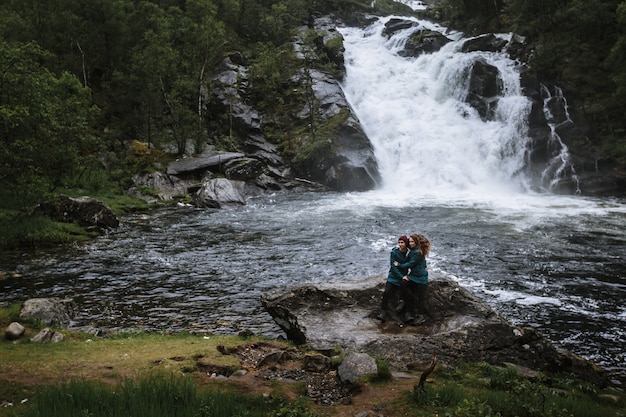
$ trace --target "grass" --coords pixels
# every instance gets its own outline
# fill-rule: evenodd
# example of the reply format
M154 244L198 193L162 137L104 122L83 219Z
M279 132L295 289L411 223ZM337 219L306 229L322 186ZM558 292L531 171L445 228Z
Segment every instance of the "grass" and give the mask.
M152 206L145 201L132 197L125 194L109 192L96 194L84 192L80 190L69 190L69 189L62 192L70 197L75 198L81 197L87 195L105 203L118 217L125 214L132 212L149 210Z
M98 233L88 231L75 224L63 223L55 222L46 217L37 215L28 215L5 211L0 211L0 248L37 247L47 247L59 244L84 241L90 240L98 236Z
M225 336L200 336L188 334L181 334L174 337L162 334L142 333L138 334L122 334L111 339L94 338L87 334L70 334L63 342L54 344L14 343L4 340L0 343L0 351L4 360L0 362L0 375L19 375L21 379L36 380L46 384L65 379L94 377L114 380L159 369L177 371L183 368L190 369L195 368L197 360L205 356L211 356L214 364L226 367L239 365L232 355L217 355L217 345L234 346L242 340Z
M10 206L11 201L5 201L0 206L0 249L27 248L48 247L75 242L82 242L91 240L99 236L98 232L88 230L76 224L56 222L45 216L25 213ZM151 207L146 202L124 195L117 195L109 193L91 196L103 202L119 217L127 212L147 210ZM64 190L65 194L71 197L79 197L85 194L78 190Z
M358 412L385 402L384 415L468 417L480 416L489 417L626 417L626 396L623 392L599 387L568 375L545 375L539 372L532 378L520 376L514 368L478 363L458 364L454 367L438 366L430 376L423 390L416 390L417 375L412 381L394 378L384 362L377 360L380 376L362 381L364 396L354 396L352 405L320 406L305 398L306 386L303 382L294 384L277 380L265 381L256 377L227 379L211 378L212 369L231 370L241 369L240 359L233 355L220 353L242 345L268 341L260 337L245 338L236 336L197 335L186 333L171 335L158 333L122 333L107 339L97 338L89 334L63 331L65 338L61 343L30 343L29 339L41 328L41 323L21 323L27 327L26 335L17 341L0 340L0 417L61 416L176 416L211 417L225 416L310 417L324 415L336 417L353 416ZM19 304L0 307L0 328L4 328L19 315ZM270 341L291 351L295 348L286 342Z
M413 391L408 402L408 408L419 410L409 415L418 416L429 416L447 409L446 416L457 417L489 416L562 417L617 417L626 416L626 398L623 393L612 390L602 390L594 385L566 375L546 375L539 373L533 378L521 377L514 368L493 366L485 363L461 364L458 368L436 370L433 376L437 383L426 385L424 391Z
M121 417L144 416L156 417L251 416L268 416L271 404L259 396L243 397L234 392L229 392L209 390L199 391L191 378L170 373L152 373L137 379L127 379L115 385L106 384L101 382L75 380L57 385L45 387L38 395L36 405L29 407L23 415L27 417L57 417L78 416L101 417Z
M36 333L36 329L27 329L28 334L17 343L2 339L0 345L0 404L11 403L11 407L0 407L0 416L115 416L119 415L182 416L255 416L243 412L249 407L263 409L259 398L244 396L234 390L222 392L197 392L193 377L206 377L205 373L197 372L197 362L206 359L215 367L239 369L240 365L235 356L219 354L217 346L234 347L244 342L242 337L182 334L173 335L144 333L122 334L110 339L95 338L87 334L62 332L67 336L61 343L28 343L28 337ZM6 326L14 316L15 306L1 309L0 324Z

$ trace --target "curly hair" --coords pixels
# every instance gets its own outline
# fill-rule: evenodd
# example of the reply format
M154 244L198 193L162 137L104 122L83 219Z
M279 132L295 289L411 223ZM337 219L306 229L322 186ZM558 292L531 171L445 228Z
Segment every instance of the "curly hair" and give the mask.
M424 235L420 234L411 234L411 236L410 236L416 244L416 246L419 251L422 255L426 257L429 253L431 248L431 244L429 240Z

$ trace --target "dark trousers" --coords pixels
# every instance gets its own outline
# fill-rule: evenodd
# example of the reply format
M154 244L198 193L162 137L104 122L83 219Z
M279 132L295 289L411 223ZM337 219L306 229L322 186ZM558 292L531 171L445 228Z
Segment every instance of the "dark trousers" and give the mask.
M390 304L393 301L398 299L398 294L400 290L400 287L393 284L389 282L386 282L384 290L382 297L382 303L381 307L383 312L388 315L391 316L395 315L395 306L391 307Z
M401 298L404 302L404 308L406 313L413 315L428 314L427 307L427 294L428 284L419 284L409 280L402 280L400 288L400 294Z

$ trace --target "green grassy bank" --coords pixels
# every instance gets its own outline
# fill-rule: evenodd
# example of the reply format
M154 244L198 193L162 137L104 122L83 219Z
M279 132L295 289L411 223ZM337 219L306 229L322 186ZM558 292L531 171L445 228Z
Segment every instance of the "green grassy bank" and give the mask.
M99 236L98 232L84 228L76 224L56 222L47 217L18 209L8 200L4 200L0 205L0 249L8 250L20 248L32 248L51 247L64 244L89 241ZM103 202L119 217L130 212L150 210L150 206L142 200L123 195L107 194L98 194L91 197ZM64 190L63 194L73 197L79 197L83 195L79 190Z

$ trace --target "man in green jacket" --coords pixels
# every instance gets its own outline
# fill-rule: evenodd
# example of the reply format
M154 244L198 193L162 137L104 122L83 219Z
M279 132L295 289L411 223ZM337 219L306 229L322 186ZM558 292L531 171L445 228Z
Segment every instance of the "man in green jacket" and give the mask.
M407 273L409 269L397 266L401 263L406 263L406 258L409 252L408 247L409 240L407 236L403 235L398 238L398 246L392 249L390 255L390 266L386 283L382 298L381 313L376 317L380 320L384 321L393 320L397 320L395 308L390 305L392 299L396 299L399 291L402 279Z

